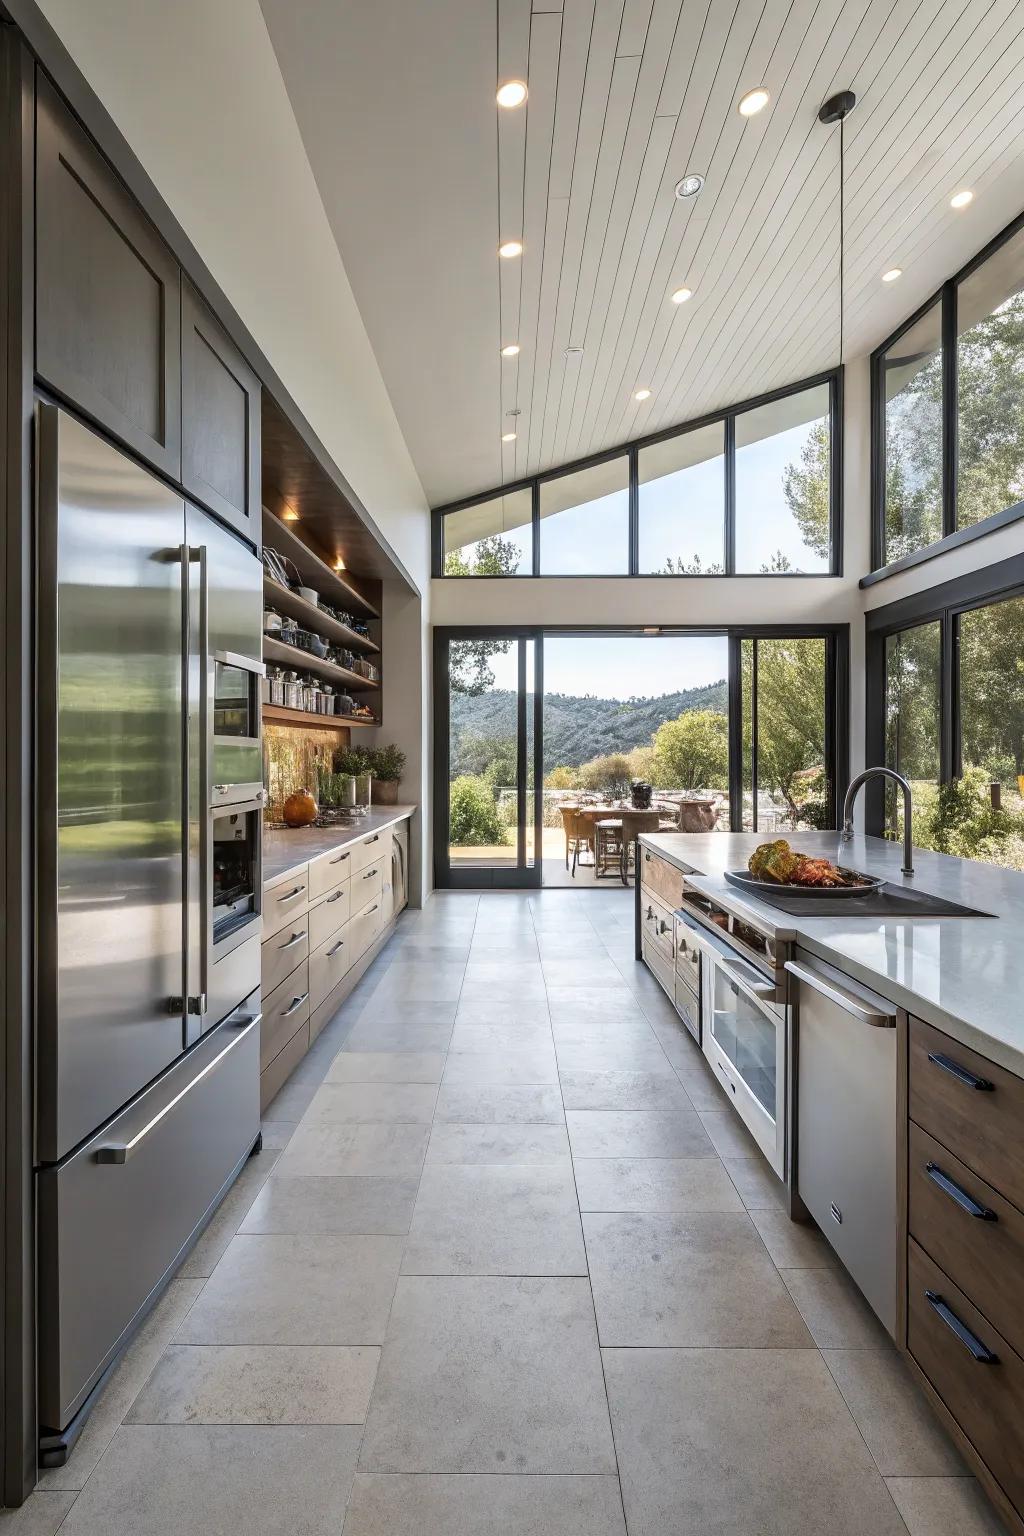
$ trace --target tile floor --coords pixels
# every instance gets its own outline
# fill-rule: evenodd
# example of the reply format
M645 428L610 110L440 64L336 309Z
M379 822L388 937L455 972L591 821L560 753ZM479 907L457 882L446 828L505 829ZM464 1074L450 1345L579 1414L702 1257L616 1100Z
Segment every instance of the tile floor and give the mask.
M792 1226L778 1205L776 1185L660 991L633 959L631 893L621 890L442 896L403 918L394 940L325 1031L266 1116L265 1141L111 1379L67 1467L48 1472L24 1509L0 1515L0 1529L29 1536L321 1536L725 1536L992 1536L1000 1529L957 1455L936 1426L883 1333L815 1230Z

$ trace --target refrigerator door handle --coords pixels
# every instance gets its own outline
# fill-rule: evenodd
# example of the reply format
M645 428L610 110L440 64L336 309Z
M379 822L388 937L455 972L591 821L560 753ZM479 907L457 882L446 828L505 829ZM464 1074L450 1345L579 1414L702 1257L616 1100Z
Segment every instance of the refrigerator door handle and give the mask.
M212 859L210 813L213 720L210 705L209 590L208 550L205 544L189 546L188 561L198 566L199 590L197 658L198 688L198 786L194 800L198 829L199 985L188 997L189 1013L200 1020L201 1030L210 989L210 950L212 942Z
M258 1013L241 1022L241 1026L233 1037L213 1059L143 1127L127 1142L98 1148L94 1157L98 1163L121 1165L128 1161L140 1147L147 1137L199 1083L203 1081L240 1042L259 1025L263 1014Z
M263 662L233 651L225 650L219 650L214 653L213 659L223 665L234 667L261 676L266 676L266 668Z

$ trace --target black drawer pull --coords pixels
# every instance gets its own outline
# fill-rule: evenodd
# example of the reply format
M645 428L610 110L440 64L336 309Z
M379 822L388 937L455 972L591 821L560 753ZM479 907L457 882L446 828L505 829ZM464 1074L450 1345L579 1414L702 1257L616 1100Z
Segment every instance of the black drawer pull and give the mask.
M926 1175L964 1211L972 1217L986 1221L996 1222L998 1218L995 1212L980 1204L933 1162L929 1161L925 1167Z
M365 880L372 879L378 872L378 868L375 866L368 871L361 877Z
M966 1348L977 1362L984 1364L998 1363L998 1356L991 1352L956 1315L939 1294L931 1290L925 1290L925 1298L940 1318Z
M306 938L308 930L303 929L298 932L293 932L288 941L278 947L282 950L286 950L296 945Z
M344 947L344 940L339 940L331 949L327 951L326 957L331 958L339 952Z
M339 890L327 898L325 904L332 904L342 897L344 892Z
M963 1085L978 1091L994 1091L994 1084L990 1081L976 1075L950 1057L940 1053L929 1053L928 1060L952 1076Z
M282 902L290 900L302 893L306 886L299 884L286 893L276 898L278 902Z
M335 858L329 860L329 864L333 866L348 859L350 855L349 851L341 853Z
M375 843L379 840L379 833L365 839L367 845Z
M306 1000L308 996L308 992L298 996L294 997L289 1007L282 1013L281 1017L286 1018L295 1012Z

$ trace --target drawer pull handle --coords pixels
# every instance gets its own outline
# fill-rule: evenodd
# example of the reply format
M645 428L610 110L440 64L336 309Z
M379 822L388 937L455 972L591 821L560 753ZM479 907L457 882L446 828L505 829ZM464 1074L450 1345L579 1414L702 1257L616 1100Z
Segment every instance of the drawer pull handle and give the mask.
M308 991L300 996L294 997L291 1003L281 1016L283 1018L287 1018L301 1007L308 997Z
M341 853L335 858L329 860L329 864L333 866L348 859L350 855L349 850Z
M928 1053L928 1060L935 1065L952 1076L963 1085L978 1091L994 1091L994 1085L991 1081L976 1075L950 1057L940 1053Z
M305 887L301 884L294 887L288 892L276 898L278 902L283 902L288 901L301 894Z
M933 1162L929 1161L925 1168L927 1176L964 1211L973 1218L994 1222L998 1220L997 1214L990 1209L980 1204Z
M377 871L376 867L367 871L362 877L363 880L367 880L375 877Z
M332 948L327 951L327 958L331 958L339 952L344 947L344 940L339 940Z
M307 936L308 929L297 932L293 932L290 938L283 944L279 946L280 951L287 950L302 942Z
M365 914L367 917L378 909L378 904L374 904L372 907L368 908Z
M998 1363L998 1356L991 1352L957 1316L939 1294L931 1290L925 1290L925 1298L940 1318L968 1350L977 1363L985 1364Z
M669 931L669 926L663 919L659 919L658 924L658 932L663 934Z
M261 1021L262 1014L258 1013L239 1022L239 1031L201 1071L133 1137L124 1144L99 1147L95 1155L97 1163L121 1165L131 1158L146 1138L173 1109L217 1067L220 1063Z
M379 840L379 833L367 838L366 841L367 845L375 843Z
M341 898L344 892L338 891L328 897L325 904L332 904Z

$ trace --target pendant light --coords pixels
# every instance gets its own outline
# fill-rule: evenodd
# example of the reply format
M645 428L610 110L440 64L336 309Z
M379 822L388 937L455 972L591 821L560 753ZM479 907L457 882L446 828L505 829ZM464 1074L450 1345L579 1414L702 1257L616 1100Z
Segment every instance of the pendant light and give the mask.
M839 266L839 365L843 364L845 295L844 291L845 275L845 121L856 105L856 97L852 91L847 90L830 97L819 110L819 121L826 125L838 122L840 129L840 214L839 225L840 243Z

